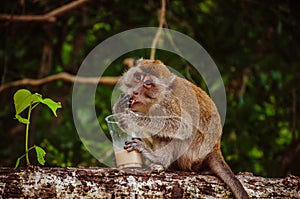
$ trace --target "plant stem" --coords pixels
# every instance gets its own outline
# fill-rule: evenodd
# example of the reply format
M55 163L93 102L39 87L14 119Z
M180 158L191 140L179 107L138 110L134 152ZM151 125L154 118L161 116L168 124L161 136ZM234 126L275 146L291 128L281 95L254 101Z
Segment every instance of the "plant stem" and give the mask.
M32 104L30 104L28 114L28 119L27 117L28 121L28 124L27 122L26 127L25 142L25 150L26 162L28 166L30 164L29 157L28 143L29 131L30 119L32 107Z

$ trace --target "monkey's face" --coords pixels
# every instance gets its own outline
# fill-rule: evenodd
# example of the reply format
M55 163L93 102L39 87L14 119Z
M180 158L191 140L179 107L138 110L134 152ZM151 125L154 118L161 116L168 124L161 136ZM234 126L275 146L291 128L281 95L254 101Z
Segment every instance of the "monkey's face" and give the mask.
M159 95L160 89L158 84L157 83L157 78L154 76L146 73L142 71L138 68L134 70L129 72L124 75L123 80L122 89L125 95L130 96L128 104L129 104L129 108L133 111L142 113L146 114L153 104L155 104Z
M165 92L168 86L166 86L168 82L164 80L169 79L166 75L171 74L167 68L160 61L158 65L155 61L152 62L147 60L138 64L138 65L134 67L129 69L123 76L121 80L121 88L125 96L129 96L128 106L132 111L139 112L147 115L149 111L154 104L160 104L159 99L162 99Z

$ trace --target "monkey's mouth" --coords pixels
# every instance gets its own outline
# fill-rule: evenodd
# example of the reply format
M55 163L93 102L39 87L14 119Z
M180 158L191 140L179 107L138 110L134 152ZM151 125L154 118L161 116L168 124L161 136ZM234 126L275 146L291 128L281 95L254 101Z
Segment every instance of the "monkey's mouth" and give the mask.
M140 103L140 102L134 99L131 99L130 102L129 107L130 105L130 109L131 108L136 105Z

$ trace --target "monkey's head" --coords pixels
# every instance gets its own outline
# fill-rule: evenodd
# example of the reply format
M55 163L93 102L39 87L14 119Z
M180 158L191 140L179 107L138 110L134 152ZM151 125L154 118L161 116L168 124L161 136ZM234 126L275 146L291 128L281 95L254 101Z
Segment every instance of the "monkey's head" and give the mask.
M124 96L130 96L129 98L128 107L133 111L142 113L147 114L149 110L154 104L159 103L159 101L162 97L161 96L168 90L168 86L174 77L174 76L169 70L161 61L157 60L138 60L133 67L130 68L122 77L120 81L121 89Z

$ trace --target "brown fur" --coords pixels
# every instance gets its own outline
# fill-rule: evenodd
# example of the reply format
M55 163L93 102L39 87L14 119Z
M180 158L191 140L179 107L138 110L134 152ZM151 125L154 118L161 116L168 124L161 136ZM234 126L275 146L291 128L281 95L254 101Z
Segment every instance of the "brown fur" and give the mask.
M152 147L142 142L135 140L126 144L127 150L138 150L144 153L145 156L153 162L161 165L165 168L189 171L201 171L208 168L216 174L230 187L237 198L248 198L247 194L240 182L239 182L223 159L220 148L220 143L222 132L222 127L219 114L215 105L209 96L200 88L190 82L171 73L168 69L161 61L155 60L142 60L137 62L137 66L132 68L124 74L121 80L122 89L124 95L128 95L138 102L131 107L121 109L121 99L114 105L114 112L119 113L125 113L120 119L121 127L127 131L131 131L146 132L152 135ZM151 85L147 84L147 80L152 81Z

